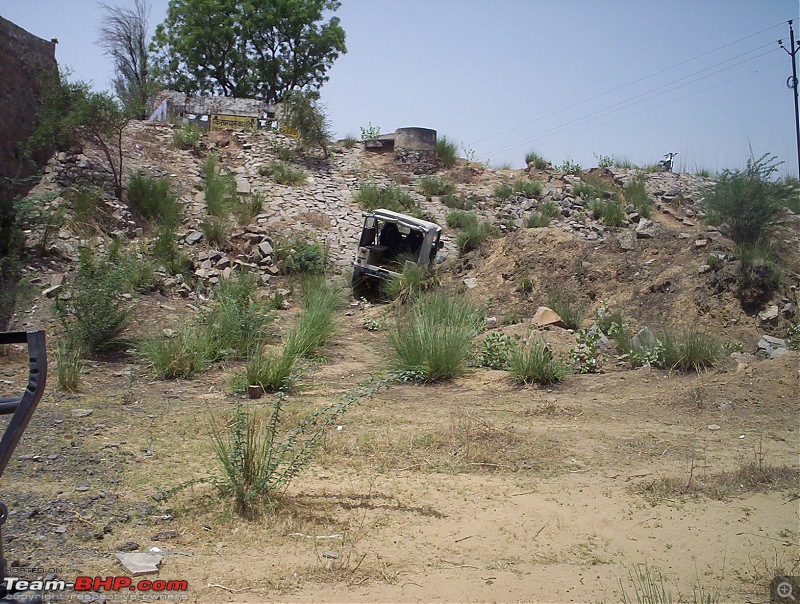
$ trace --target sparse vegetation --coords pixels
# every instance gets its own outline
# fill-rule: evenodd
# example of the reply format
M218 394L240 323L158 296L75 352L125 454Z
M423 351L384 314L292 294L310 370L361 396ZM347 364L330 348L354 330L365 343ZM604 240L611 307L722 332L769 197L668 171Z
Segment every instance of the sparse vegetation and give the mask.
M452 168L455 164L458 158L458 148L457 144L451 141L445 136L440 136L436 142L436 153L439 160L445 168Z
M297 133L299 146L306 152L312 148L319 148L326 159L329 155L328 147L331 137L330 124L323 108L319 101L319 92L307 90L292 90L286 94L282 100L282 125Z
M287 239L279 239L275 241L274 246L275 259L279 262L286 274L316 274L323 273L326 269L328 258L327 248L321 243L314 240L309 240L298 237Z
M513 186L506 182L504 182L494 188L493 191L494 196L501 200L505 200L509 199L514 192Z
M236 181L233 174L222 172L219 161L219 156L215 153L210 153L203 165L204 177L204 190L208 213L213 217L225 218L237 204Z
M439 280L434 271L427 267L421 266L413 262L403 263L401 272L382 283L382 289L384 296L389 300L398 300L403 304L427 291L434 289L439 285Z
M536 384L547 385L561 381L569 372L568 367L554 356L550 348L543 342L533 340L515 348L511 352L508 359L509 371L515 382L526 385Z
M555 202L547 202L538 205L536 210L532 211L527 220L526 224L528 228L541 228L549 226L552 220L560 215L560 208Z
M559 169L562 173L580 176L582 171L582 167L578 164L570 160L566 160L560 165Z
M304 184L308 176L304 170L298 167L294 167L284 161L275 161L266 167L262 166L258 171L263 175L268 176L273 179L276 183L294 186Z
M472 341L476 334L480 312L462 298L445 292L432 292L419 297L408 306L400 310L395 324L389 331L388 338L392 350L391 363L393 371L415 373L420 381L432 382L450 379L462 372L471 351Z
M84 363L82 358L81 351L77 343L68 338L59 340L55 353L57 385L59 390L72 393L77 392Z
M308 276L301 282L303 311L299 317L294 328L285 338L283 347L284 353L296 356L309 356L328 343L336 329L335 312L342 304L343 300L342 291L336 284L331 282L322 274Z
M239 225L246 225L252 223L253 219L262 211L265 200L264 196L260 193L254 192L241 197L233 210Z
M650 218L652 213L652 206L645 187L645 181L642 175L637 175L629 180L623 188L623 196L627 204L632 204L640 215L645 218Z
M177 196L172 192L170 179L163 177L152 177L142 173L138 173L131 176L128 182L127 199L131 209L145 219L163 225L177 225L180 218L180 208L177 201Z
M73 192L70 198L73 214L73 222L79 226L87 226L94 222L98 216L98 209L102 196L102 191L95 187L82 187Z
M711 224L723 225L727 233L735 243L754 245L761 240L766 240L771 234L782 211L798 193L797 189L773 178L780 164L775 157L765 154L757 160L750 158L744 170L726 170L721 173L714 189L706 198L708 209L708 219Z
M190 123L174 131L172 141L174 146L179 149L188 150L193 150L198 148L202 135L202 131L196 124Z
M259 385L267 392L285 391L291 388L296 379L294 373L297 356L293 351L284 350L278 351L266 351L264 343L257 343L248 355L246 366L246 385Z
M468 211L474 209L475 201L472 196L465 197L452 194L448 194L443 196L442 196L440 200L442 204L451 209L458 209Z
M738 295L746 306L756 308L771 297L772 293L780 288L783 280L783 272L777 260L773 245L765 240L759 240L754 243L742 243L736 246L736 256L741 260L737 278Z
M476 221L474 222L468 222L458 234L456 238L456 244L461 254L463 254L478 248L485 241L495 234L495 229L491 224L485 221Z
M434 196L452 195L455 189L454 184L436 176L425 176L420 181L420 192L428 199Z
M561 291L549 292L544 305L558 314L568 329L579 329L586 313L585 308L578 304L573 296Z
M540 155L536 151L531 151L526 154L525 159L526 165L530 165L533 164L533 167L538 170L544 170L547 168L548 162Z
M206 240L213 245L220 245L226 242L228 235L228 231L229 227L226 219L215 216L210 216L200 224L200 228Z
M190 378L205 368L209 361L211 342L206 338L206 334L198 325L186 324L177 329L173 337L162 336L145 338L138 343L137 350L140 357L147 362L156 375L164 379Z
M410 195L402 191L397 186L383 186L373 183L368 183L361 186L355 197L356 203L366 210L372 210L381 208L399 212L403 212L407 213L417 208L417 204L413 200Z
M476 356L475 362L476 366L494 369L506 369L508 366L508 358L517 345L514 339L506 334L499 331L492 331L484 337L479 350Z
M351 149L356 146L358 140L354 135L349 134L341 141L342 146L346 149Z
M371 140L377 140L381 133L381 129L380 127L369 122L367 127L361 127L361 140L364 142Z
M523 195L530 199L538 198L541 194L543 190L543 184L539 181L516 180L513 185L513 193L520 195Z
M622 203L614 199L606 200L597 198L592 200L587 203L587 207L591 212L594 218L602 220L603 224L610 227L617 227L627 223L627 217Z

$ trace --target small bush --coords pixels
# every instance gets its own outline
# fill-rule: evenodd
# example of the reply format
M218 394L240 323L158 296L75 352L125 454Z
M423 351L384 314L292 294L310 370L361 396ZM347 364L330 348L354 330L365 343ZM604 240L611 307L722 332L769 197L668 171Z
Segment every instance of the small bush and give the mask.
M610 310L607 299L595 310L595 323L600 331L607 336L612 337L616 335L619 331L623 329L624 323L624 319L620 310Z
M301 282L303 311L300 315L295 326L285 339L283 349L285 354L300 356L307 356L311 355L329 342L336 329L335 313L343 302L342 290L335 284L330 282L322 275L310 275Z
M98 207L102 199L102 191L94 187L82 187L74 192L70 199L73 211L73 220L80 225L86 225L91 223L96 220L98 212Z
M117 261L123 274L126 279L126 284L125 288L140 293L145 293L153 289L156 283L154 262L143 253L139 254L133 251L128 251L127 253L121 254Z
M623 196L627 204L632 204L640 215L645 218L650 218L652 213L652 206L645 187L645 181L642 175L638 175L625 184L623 191Z
M165 379L190 378L200 371L204 369L208 362L210 342L206 339L203 331L197 326L185 325L178 329L175 337L157 337L147 338L139 342L137 346L137 351L140 357L145 360L158 376Z
M566 160L560 165L559 169L562 173L580 176L582 171L582 169L580 165L570 160Z
M463 254L478 248L486 240L494 235L495 231L492 225L484 221L466 225L464 229L458 233L456 240L456 244L461 254Z
M494 369L506 369L508 365L508 360L509 356L516 347L516 343L511 337L504 333L495 331L488 334L483 340L475 361L476 366Z
M436 144L436 153L439 160L445 168L452 168L455 164L458 158L458 146L447 138L446 136L438 137Z
M156 259L170 274L175 275L182 274L185 276L189 274L191 266L188 256L180 250L177 240L176 232L174 227L168 225L160 227L153 246L153 255Z
M588 175L583 175L581 180L573 186L572 193L578 196L585 200L592 200L597 198L604 199L611 190L610 186L604 180Z
M627 217L624 208L620 202L615 200L609 200L595 199L587 203L587 207L593 215L595 219L601 219L604 225L611 227L621 226L627 222Z
M257 344L248 355L246 367L246 380L248 385L258 385L268 392L284 391L290 388L295 383L294 370L297 356L289 351L278 352L274 351L270 352L265 351L263 344Z
M237 204L236 180L234 174L221 172L219 156L211 152L203 165L204 177L204 193L208 211L210 215L222 218L227 216Z
M726 170L722 172L713 191L706 196L709 223L724 226L731 239L736 243L755 244L760 240L765 239L772 233L783 209L789 204L792 197L797 198L797 190L783 182L773 179L781 162L765 153L759 160L749 159L744 170Z
M504 182L494 188L493 192L494 196L501 200L505 200L509 199L514 192L512 185Z
M433 196L451 195L455 189L454 184L435 176L425 176L420 181L420 191L428 200Z
M787 347L792 350L800 350L800 323L794 323L789 325L785 339L787 344Z
M346 149L350 149L354 147L358 143L358 139L354 136L349 134L342 140L342 146Z
M565 324L570 329L579 329L585 315L585 309L577 304L573 297L561 292L553 292L548 295L545 306L557 313Z
M537 211L533 211L529 216L525 225L529 228L541 228L548 227L552 221L551 217Z
M763 302L769 299L773 293L779 289L783 281L783 273L775 257L773 247L770 243L759 240L752 244L743 243L736 246L736 255L741 260L737 278L738 295L746 306L757 307Z
M263 339L263 328L275 318L269 313L266 303L255 300L254 296L258 283L257 276L247 273L237 273L230 278L221 280L213 292L213 302L203 316L204 336L209 344L208 349L209 360L213 361L228 357L240 358L246 354L255 344Z
M663 334L661 338L664 349L663 367L668 368L676 368L686 372L692 370L698 372L702 369L713 366L721 357L723 353L722 347L718 340L712 336L700 333L693 328L677 336L668 331Z
M177 201L177 196L171 191L171 181L167 177L159 178L152 177L139 173L131 176L128 182L127 198L130 208L144 219L153 221L163 225L177 225L180 219L180 208Z
M263 175L268 176L274 180L277 184L294 185L304 184L308 176L304 170L298 167L294 167L284 161L274 161L267 167L261 167L258 172Z
M518 383L527 385L534 384L547 385L561 381L569 372L568 367L562 362L554 357L550 349L542 342L535 341L516 347L509 356L508 362L510 375Z
M400 311L388 335L392 351L391 360L392 368L400 373L411 372L422 381L429 382L451 379L462 372L471 350L473 338L476 334L480 313L463 298L444 292L432 292L418 298Z
M200 224L200 228L207 242L213 245L222 245L227 241L229 225L226 219L215 216L210 216Z
M417 204L413 200L409 194L403 192L395 186L382 186L372 183L368 183L361 186L354 198L357 204L367 210L372 210L381 208L399 212L409 212L417 208Z
M234 213L236 217L238 224L243 226L251 223L256 216L261 213L265 199L262 194L255 192L241 197L234 209Z
M106 257L98 260L94 259L90 250L83 248L80 253L79 265L74 278L68 287L69 299L59 298L56 304L57 313L67 335L73 344L89 353L109 348L114 345L129 323L133 305L120 294L125 293L127 281L124 273L119 264Z
M446 219L447 221L447 225L451 228L462 229L479 224L479 217L474 213L462 210L454 210L449 212Z
M173 145L179 149L188 150L193 150L198 147L202 136L202 130L195 124L189 123L183 127L174 131L172 141Z
M578 330L576 337L576 346L569 351L572 369L581 374L595 373L599 370L600 364L599 341L602 337L602 333L599 328L594 328L587 330Z
M319 102L319 93L315 91L294 90L285 95L282 104L282 125L296 132L299 145L305 151L311 148L318 148L322 150L325 158L329 156L328 148L331 138L330 124L322 106Z
M544 186L540 181L534 181L516 180L513 185L513 193L525 195L528 199L538 198L542 193Z
M526 165L531 166L529 165L533 164L534 168L538 170L546 170L548 162L540 155L536 151L531 151L526 154L525 159Z
M275 241L274 250L276 260L281 264L285 273L290 274L319 274L325 272L328 259L327 249L319 242L296 237L291 239Z
M80 383L80 378L83 368L83 362L80 348L76 344L68 338L59 341L55 354L55 359L57 366L57 385L59 390L72 393L77 391Z
M383 282L382 289L384 296L389 300L398 300L403 303L415 298L424 292L431 290L439 285L439 281L435 274L430 268L421 266L412 262L408 262L403 265L402 271Z
M472 210L475 204L474 200L471 196L467 198L453 194L448 194L443 196L442 196L440 200L442 204L451 209Z

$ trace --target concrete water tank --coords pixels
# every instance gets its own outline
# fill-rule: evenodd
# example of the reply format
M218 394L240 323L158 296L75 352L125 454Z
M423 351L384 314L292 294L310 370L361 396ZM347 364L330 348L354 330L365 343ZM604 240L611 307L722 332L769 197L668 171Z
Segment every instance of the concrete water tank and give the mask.
M400 128L396 130L394 138L395 140L395 149L406 149L424 151L435 151L436 145L436 131L431 129L423 128L411 127L409 128Z

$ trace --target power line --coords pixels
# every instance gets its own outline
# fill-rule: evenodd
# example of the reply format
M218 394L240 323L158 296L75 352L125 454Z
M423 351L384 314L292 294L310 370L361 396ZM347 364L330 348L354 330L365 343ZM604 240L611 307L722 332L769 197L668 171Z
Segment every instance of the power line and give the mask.
M497 133L472 142L470 146L513 131L541 120L563 112L628 87L655 76L726 48L769 31L785 24L785 21L750 35L744 37L716 48L662 69L612 89L566 107L538 117L534 119Z
M736 59L761 49L767 46L771 46L774 42L772 42L727 60L726 60L673 81L662 85L572 120L520 140L507 144L488 152L479 154L478 158L485 158L495 153L506 151L521 145L529 143L539 138L567 129L572 126L596 117L601 117L651 99L658 93L667 93L692 84L698 81L770 54L777 49L774 49L749 58L739 62L706 74L710 70ZM689 78L695 78L682 84L677 84Z

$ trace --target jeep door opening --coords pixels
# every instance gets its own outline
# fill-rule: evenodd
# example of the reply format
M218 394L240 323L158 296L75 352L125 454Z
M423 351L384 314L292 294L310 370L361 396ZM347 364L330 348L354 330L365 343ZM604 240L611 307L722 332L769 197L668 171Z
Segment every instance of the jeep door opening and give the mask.
M356 295L380 288L383 282L401 273L407 261L427 268L434 263L438 250L444 246L440 240L442 229L434 223L384 209L377 209L363 214L364 222L354 262L352 285Z

